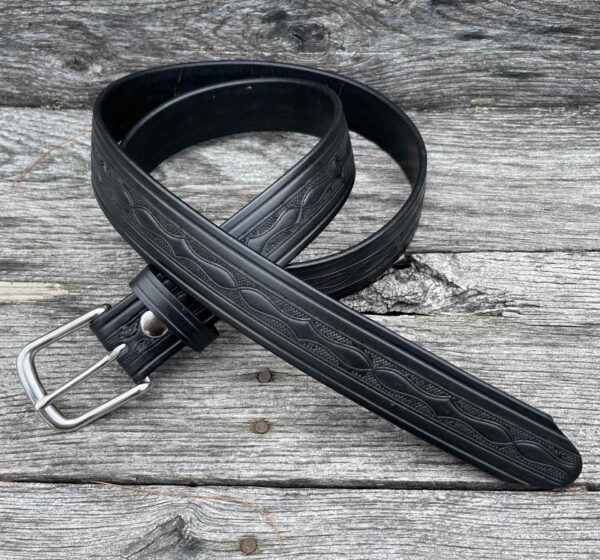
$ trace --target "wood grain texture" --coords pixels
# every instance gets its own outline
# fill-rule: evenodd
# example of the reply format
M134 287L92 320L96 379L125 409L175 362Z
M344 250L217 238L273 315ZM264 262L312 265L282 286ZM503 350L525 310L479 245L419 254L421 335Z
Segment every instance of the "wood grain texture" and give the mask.
M256 538L256 558L567 559L596 557L600 541L600 454L598 450L600 395L600 221L599 9L597 2L416 0L241 1L228 8L216 1L28 2L0 5L0 308L4 324L0 338L0 558L237 558L242 538ZM89 182L89 106L100 88L125 72L165 63L228 58L255 58L302 63L341 72L373 85L409 111L423 135L429 152L428 190L421 223L410 253L375 284L345 303L484 379L551 414L583 454L584 470L576 485L564 492L520 492L423 442L334 393L222 324L220 339L199 356L186 350L160 370L150 394L79 433L55 435L33 412L15 373L15 355L26 342L97 304L116 301L126 293L128 280L142 267L140 259L111 228L94 201ZM315 140L291 134L244 135L194 148L170 160L154 173L159 179L218 223L225 219L298 160ZM356 188L343 211L301 258L320 256L358 242L387 221L407 196L409 185L393 163L372 144L353 137L358 172ZM89 334L81 333L40 355L40 373L48 387L55 387L103 353ZM116 366L73 392L60 405L71 414L130 385ZM270 383L258 383L257 373L268 366L274 374ZM132 489L90 483L97 480L136 484Z
M339 486L450 487L506 488L505 484L455 459L368 412L301 373L224 325L221 337L199 356L185 350L161 369L149 394L81 432L53 435L33 412L14 371L14 355L32 336L66 320L91 305L91 295L78 299L57 299L43 307L38 303L5 306L7 341L3 341L1 391L4 396L0 419L4 450L0 458L0 475L21 480L86 481L100 479L143 483L250 484ZM434 317L374 317L388 327L447 358L485 380L548 412L579 448L584 458L584 469L578 483L598 488L600 471L597 443L600 382L593 372L600 358L597 327L542 327L495 317L456 316ZM101 354L98 344L82 336L78 340L59 343L38 359L46 386L55 387ZM113 370L82 386L64 399L63 409L70 414L129 386L120 370ZM255 374L267 366L275 373L273 382L260 384ZM270 427L265 434L254 433L253 424L265 419Z
M436 491L344 490L235 488L135 487L131 489L92 485L10 484L0 484L0 547L6 560L31 559L141 559L244 558L239 542L244 538L253 538L258 546L251 558L304 559L332 558L385 560L438 558L442 559L585 559L595 557L600 541L600 494L587 492L537 493ZM267 514L279 533L281 544L277 543L275 532L268 519L249 504ZM232 503L224 500L246 500L248 504Z
M600 257L599 253L559 252L538 253L476 252L472 253L414 253L402 259L380 279L361 292L345 299L344 302L360 312L377 314L454 315L498 316L510 321L540 326L587 327L600 328L600 307L598 283Z
M582 451L585 465L580 483L596 489L600 476L600 463L596 447L600 385L593 372L598 361L600 253L597 216L599 176L593 139L600 116L593 110L468 110L416 114L425 136L436 140L430 146L431 177L426 208L412 254L372 287L346 301L360 311L392 315L375 319L551 414ZM199 357L187 351L164 368L151 395L80 433L54 437L30 410L15 374L0 378L5 405L0 415L0 431L6 435L5 453L0 459L0 473L22 480L112 480L146 482L301 485L505 488L502 483L421 442L329 391L225 326L222 338ZM0 339L2 371L13 372L17 351L32 338L100 303L116 301L126 293L128 280L141 268L141 260L116 234L96 206L89 185L89 141L85 134L53 152L13 187L12 180L46 149L87 129L89 112L5 108L0 110L2 203L0 213L5 241L0 251L3 275L0 289L8 335ZM224 219L297 160L314 140L290 135L244 136L195 148L165 163L155 175L218 222ZM359 173L356 189L343 212L308 254L320 255L360 240L389 218L407 193L407 185L391 162L366 141L355 140ZM83 336L75 344L66 343L53 349L41 368L49 387L55 386L99 353L98 345ZM118 371L84 386L79 394L86 404L128 385ZM255 373L268 365L276 373L273 383L257 384ZM270 431L261 435L252 432L255 420L267 419Z
M429 150L429 170L425 206L417 234L410 248L414 251L587 251L600 249L600 158L596 144L600 128L600 110L536 110L474 110L416 113L415 118ZM16 177L45 150L89 128L90 116L87 111L49 111L0 108L0 188L3 194L2 217L9 236L18 240L18 248L9 243L7 257L13 248L18 262L41 246L58 251L80 245L87 236L93 236L93 245L117 237L90 196L89 136L84 135L57 150L26 175L17 187L10 186ZM193 148L165 163L155 174L169 187L216 222L223 221L304 155L315 140L297 135L243 135ZM353 138L358 172L356 185L347 204L321 236L306 250L306 256L319 256L360 241L386 223L399 208L409 192L406 180L390 159L371 143Z
M0 32L5 39L0 47L0 103L12 105L77 107L88 106L99 88L126 72L164 63L231 58L255 58L304 63L342 72L373 85L410 109L452 108L485 105L508 107L597 105L599 98L597 84L600 74L597 4L592 0L569 2L533 0L519 4L500 0L482 3L440 0L371 1L312 0L307 2L243 0L227 11L219 1L170 3L161 0L81 3L70 0L57 6L36 0L23 3L8 3L1 9Z
M4 327L0 340L0 478L0 558L241 558L240 539L256 538L256 558L504 558L593 558L600 542L600 419L600 343L600 152L598 4L591 0L565 2L359 1L241 1L228 10L219 2L62 2L54 6L37 0L0 6L0 306ZM16 376L15 357L25 342L91 307L121 298L142 262L108 225L92 197L89 178L89 107L99 88L128 71L164 63L227 58L254 58L310 64L364 80L410 111L429 148L427 203L410 253L373 286L345 300L347 304L486 380L551 414L584 455L584 471L570 492L522 493L385 422L299 372L223 324L220 338L200 356L186 350L162 369L148 395L82 432L55 436L33 413ZM160 166L155 176L218 223L224 220L300 158L315 140L292 134L242 135L191 149ZM359 241L385 223L408 195L407 182L388 157L362 138L353 137L358 172L356 187L344 210L301 258L325 255ZM99 345L83 332L40 355L40 374L52 388L102 354ZM67 413L110 396L130 385L115 367L81 387L61 403ZM137 484L133 490L89 483L96 480ZM256 374L269 366L273 381L259 384Z

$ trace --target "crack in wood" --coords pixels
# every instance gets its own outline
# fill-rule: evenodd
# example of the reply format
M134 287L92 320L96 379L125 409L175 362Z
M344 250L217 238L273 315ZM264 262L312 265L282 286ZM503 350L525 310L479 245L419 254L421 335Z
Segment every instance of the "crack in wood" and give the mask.
M519 313L520 307L527 304L519 303L507 296L505 292L494 290L488 287L484 289L467 285L462 285L451 279L441 270L437 269L423 257L416 255L407 255L381 278L358 294L345 298L344 303L363 313L386 315L428 315L443 313L471 314L493 316L503 316L506 312Z
M193 557L203 553L205 541L193 532L187 510L156 524L149 532L132 542L126 549L126 559L154 558L158 555L168 555L172 557Z

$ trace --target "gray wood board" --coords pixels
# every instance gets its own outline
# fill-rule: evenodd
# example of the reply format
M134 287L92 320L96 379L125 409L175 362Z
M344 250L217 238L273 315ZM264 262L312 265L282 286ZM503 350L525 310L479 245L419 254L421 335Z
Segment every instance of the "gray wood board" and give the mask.
M598 5L594 0L511 3L495 0L484 3L416 0L239 2L225 11L221 2L61 2L58 6L36 0L0 5L0 105L0 128L0 304L4 327L0 340L0 478L0 558L241 558L240 540L256 538L258 558L532 558L596 558L600 539L599 381L600 343L600 208ZM348 74L379 89L408 110L422 132L430 154L426 207L410 253L379 281L345 303L550 414L582 452L585 467L577 484L564 492L520 492L396 428L317 383L224 325L221 338L199 357L187 350L161 370L150 394L78 434L54 435L35 415L16 377L15 356L24 343L101 302L116 303L141 265L139 257L113 231L94 202L89 183L89 106L100 88L125 72L165 63L226 58L255 58L303 63ZM169 161L154 174L175 192L220 223L302 156L315 140L291 134L244 135L194 148ZM361 240L387 221L409 192L405 179L389 159L370 143L354 137L358 184L345 209L301 258L321 256ZM99 344L83 332L40 355L40 372L48 387L54 387L101 355ZM63 409L73 413L130 385L115 366L66 397ZM258 383L256 373L267 366L275 373L271 383ZM23 177L22 172L50 146L53 152ZM89 483L99 480L137 484L130 488ZM268 421L268 432L259 434L252 428L257 420Z
M2 187L1 222L5 241L0 251L2 273L0 295L8 335L0 339L4 403L0 424L6 443L0 473L22 480L117 480L124 481L341 486L458 487L505 488L503 484L429 446L331 392L225 326L222 338L199 357L187 351L164 368L149 396L79 434L54 437L30 410L13 369L18 349L35 336L102 302L115 303L127 290L127 281L141 268L141 260L114 232L95 204L89 185L89 112L0 108L0 183ZM362 312L391 315L375 319L550 413L583 451L585 466L580 483L595 489L600 473L597 449L599 382L593 372L598 362L600 253L597 217L599 176L593 145L600 114L594 110L482 110L416 113L418 125L436 141L430 145L430 177L427 204L412 253L372 287L346 301ZM155 174L176 192L221 222L301 156L314 140L288 135L245 136L192 149L166 163ZM321 255L362 239L389 218L407 193L406 183L390 161L364 140L354 142L359 172L356 188L346 208L307 254ZM40 369L51 388L99 355L99 345L83 337L52 349ZM84 386L78 394L86 405L128 385L120 372L114 371ZM54 151L15 186L11 183L42 151L78 133L82 136ZM276 372L273 383L258 385L254 374L268 365ZM272 427L265 435L254 434L252 424L265 418Z
M386 560L409 559L548 559L590 559L596 557L600 541L600 494L587 492L537 493L389 490L347 490L234 488L138 487L129 488L95 485L0 484L0 525L0 547L3 559L77 559L81 558L128 559L244 558L240 546L242 539L254 539L257 548L252 558L303 559L336 558Z
M528 110L513 111L491 110L465 110L450 112L423 112L413 114L429 149L429 172L425 208L411 251L501 251L598 250L600 246L600 159L596 145L600 129L599 110ZM0 112L0 188L3 194L3 223L10 238L18 240L18 246L4 247L9 260L12 248L17 261L22 264L25 257L35 258L41 246L59 251L75 249L91 235L96 246L116 237L95 203L89 188L89 111L51 111L2 108ZM267 134L259 137L245 135L193 148L164 164L156 174L165 184L216 222L221 222L302 157L314 140L306 137ZM372 144L357 138L354 143L358 173L354 192L338 216L305 253L309 256L318 256L360 241L380 227L396 212L409 191L404 177L390 159ZM45 150L80 132L84 135L52 153L13 188L12 183L21 171Z
M98 479L135 482L356 486L507 488L505 484L459 461L334 393L227 327L221 327L222 336L199 356L187 351L163 367L150 392L122 410L80 432L56 435L35 415L19 383L14 367L16 351L37 333L41 333L81 311L64 298L48 302L4 306L7 337L0 350L3 375L0 381L3 404L0 414L0 429L3 439L0 474L19 480L89 481ZM600 478L600 464L597 446L600 382L594 372L600 357L597 328L568 326L543 327L497 317L452 316L373 316L376 320L458 364L483 379L550 413L564 432L577 444L584 458L584 469L578 483L596 489ZM39 357L40 371L48 387L57 387L73 370L81 370L101 353L97 345L88 338L61 343ZM70 414L129 386L119 370L100 375L64 399L63 409ZM256 380L256 373L267 366L274 371L274 381L263 385ZM265 419L271 428L264 435L253 432L253 423ZM92 303L87 299L76 301L84 308Z
M0 47L0 102L12 105L78 107L89 106L98 89L124 73L154 65L186 61L252 58L304 63L337 71L367 82L408 108L455 108L475 105L508 106L576 106L597 104L600 69L597 4L592 0L572 2L534 0L517 4L497 0L481 3L442 0L401 2L380 0L347 2L313 0L306 2L240 0L233 9L223 10L223 2L178 2L176 6L158 0L117 2L106 0L87 4L70 0L57 6L40 0L5 4L0 15L0 33L5 39Z

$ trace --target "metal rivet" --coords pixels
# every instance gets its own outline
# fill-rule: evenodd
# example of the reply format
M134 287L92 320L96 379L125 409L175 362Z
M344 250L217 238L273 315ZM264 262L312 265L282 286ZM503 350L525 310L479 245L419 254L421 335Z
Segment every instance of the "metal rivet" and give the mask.
M257 380L261 383L268 383L273 380L273 375L272 371L268 368L264 368L259 372L257 374Z
M152 338L158 338L163 336L168 330L167 326L163 323L154 315L152 311L148 310L140 316L140 329L145 336Z
M253 428L256 433L260 434L264 434L268 432L270 428L270 426L268 422L264 420L260 420L255 422Z
M246 555L250 555L257 551L258 545L256 539L252 537L245 537L240 540L240 550Z

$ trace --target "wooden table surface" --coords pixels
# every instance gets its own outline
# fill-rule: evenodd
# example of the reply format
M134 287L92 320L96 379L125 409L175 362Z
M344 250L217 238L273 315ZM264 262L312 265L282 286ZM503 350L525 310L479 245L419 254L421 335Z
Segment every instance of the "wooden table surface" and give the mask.
M600 5L593 0L568 2L548 0L469 2L457 0L283 1L193 2L40 2L5 2L0 9L0 299L3 327L0 336L0 559L159 558L397 559L598 558L600 545L600 86ZM18 381L14 358L25 343L98 304L118 302L143 262L109 225L94 201L89 179L90 105L101 87L127 72L163 63L230 58L254 58L303 63L343 73L374 86L407 110L423 134L429 153L428 189L421 224L408 253L372 287L345 300L347 304L549 414L581 451L585 468L576 484L559 492L527 492L499 481L404 432L331 391L223 324L222 336L200 356L186 350L161 369L151 392L96 424L76 433L56 435L35 415ZM223 221L300 158L314 141L291 133L242 135L192 148L163 164L155 176L216 222ZM361 240L386 221L405 199L409 188L400 171L374 145L353 136L358 180L347 206L305 254L319 256ZM84 333L40 355L40 372L47 387L54 387L102 355L99 343ZM65 397L64 409L73 412L129 386L117 366ZM260 383L256 374L269 367L271 381Z

